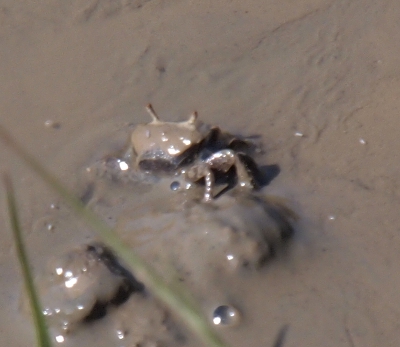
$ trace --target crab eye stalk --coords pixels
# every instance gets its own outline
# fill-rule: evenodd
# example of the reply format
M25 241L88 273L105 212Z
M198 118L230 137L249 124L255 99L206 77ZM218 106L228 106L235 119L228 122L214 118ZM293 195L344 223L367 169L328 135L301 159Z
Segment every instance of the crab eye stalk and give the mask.
M198 116L198 114L195 110L189 117L189 119L187 121L188 124L194 124Z
M160 120L159 116L157 114L154 110L151 104L149 103L146 107L147 112L149 113L152 118L152 121L155 122L159 122Z

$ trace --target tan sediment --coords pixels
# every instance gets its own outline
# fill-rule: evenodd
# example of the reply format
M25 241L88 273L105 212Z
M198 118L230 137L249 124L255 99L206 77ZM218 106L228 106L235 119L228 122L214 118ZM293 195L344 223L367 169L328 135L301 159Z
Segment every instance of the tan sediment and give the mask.
M233 133L261 135L265 149L262 164L279 164L281 172L263 192L288 198L301 217L299 229L289 253L272 262L259 273L253 273L230 286L231 296L240 298L243 320L237 327L224 329L223 333L234 346L271 346L282 326L288 325L284 346L377 346L398 345L399 281L397 266L399 262L398 165L399 91L399 25L400 5L394 1L292 1L202 3L147 1L78 1L65 4L47 0L40 3L4 1L0 8L0 121L77 191L84 193L83 171L91 162L123 146L131 130L130 125L149 121L142 107L151 101L171 121L184 120L178 116L196 108L205 122L218 125ZM0 147L1 167L13 173L22 207L23 222L35 267L38 272L50 257L77 246L93 237L92 232L73 218L63 204L5 149ZM0 345L23 346L34 340L29 320L18 308L21 287L3 212L1 216L0 301L2 307ZM109 317L70 343L78 345L90 338L95 346L117 344ZM61 206L56 218L50 206L53 202ZM60 125L56 128L45 126L48 120ZM1 207L4 212L4 192L0 191ZM109 337L102 339L99 330Z

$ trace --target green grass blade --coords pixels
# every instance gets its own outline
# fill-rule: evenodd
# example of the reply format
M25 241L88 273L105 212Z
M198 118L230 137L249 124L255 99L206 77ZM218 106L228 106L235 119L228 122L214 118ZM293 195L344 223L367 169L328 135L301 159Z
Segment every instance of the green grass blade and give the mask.
M116 252L120 258L124 260L138 279L144 283L150 291L162 301L181 318L194 333L209 347L228 347L221 339L211 327L207 320L203 316L194 301L188 297L187 293L183 291L181 286L176 285L172 286L167 284L160 276L125 244L120 239L109 226L92 211L84 206L80 199L76 196L38 161L31 155L0 125L0 139L7 145L34 171L51 187L60 194L63 198L75 211L79 215L96 231L107 245Z
M8 209L13 236L18 258L22 272L24 282L29 300L37 338L37 347L50 347L52 346L46 323L45 318L42 312L38 296L35 288L32 274L30 268L26 250L24 243L20 226L16 201L11 179L5 175L4 178L4 183L6 191Z

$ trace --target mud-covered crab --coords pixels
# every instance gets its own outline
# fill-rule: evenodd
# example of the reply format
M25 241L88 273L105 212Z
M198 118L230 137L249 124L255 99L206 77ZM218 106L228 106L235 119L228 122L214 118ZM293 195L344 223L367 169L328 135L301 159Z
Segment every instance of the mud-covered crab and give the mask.
M235 184L253 190L257 185L255 177L259 172L255 161L245 152L252 146L246 140L240 139L228 133L222 132L218 127L207 125L199 121L196 112L192 113L186 121L180 122L167 122L160 120L150 103L146 108L152 119L151 123L137 125L131 135L130 144L135 160L135 164L140 170L157 174L183 174L185 179L191 182L198 182L204 179L205 185L204 201L210 201L215 198L214 189L215 182L217 177L226 184L231 186Z

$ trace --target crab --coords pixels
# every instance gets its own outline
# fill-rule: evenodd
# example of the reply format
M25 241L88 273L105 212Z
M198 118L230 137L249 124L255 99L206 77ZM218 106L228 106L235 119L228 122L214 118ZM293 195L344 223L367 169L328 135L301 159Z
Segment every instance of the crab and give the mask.
M131 134L130 143L130 148L135 158L134 163L138 169L147 172L157 175L183 175L186 180L192 183L204 181L205 189L203 200L208 203L217 197L214 191L216 178L231 187L236 184L243 188L253 189L257 187L256 178L258 167L252 158L246 152L252 146L249 142L222 131L219 127L207 125L199 121L197 112L193 112L185 122L168 122L162 121L149 103L145 108L152 118L152 122L137 125Z

